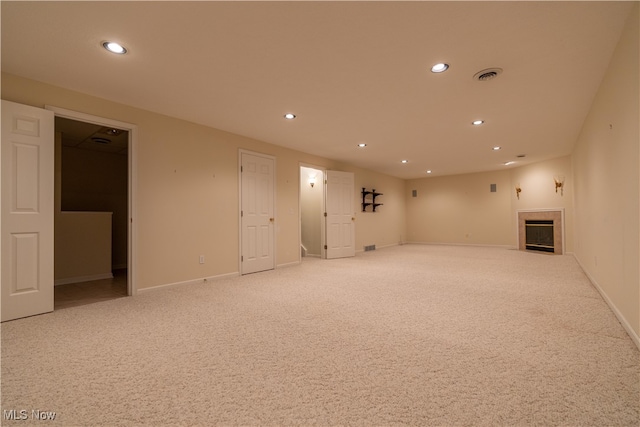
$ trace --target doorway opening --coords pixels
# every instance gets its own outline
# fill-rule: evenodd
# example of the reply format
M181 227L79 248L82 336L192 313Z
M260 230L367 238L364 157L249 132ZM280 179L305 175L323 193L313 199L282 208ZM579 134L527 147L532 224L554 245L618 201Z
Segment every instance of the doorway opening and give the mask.
M324 197L324 170L318 168L313 166L300 166L300 255L303 260L305 257L320 258L326 258L325 244Z
M47 107L55 112L55 136L54 271L55 278L54 297L54 309L88 304L136 294L133 279L133 241L132 237L133 209L132 183L134 126L124 123L55 108Z

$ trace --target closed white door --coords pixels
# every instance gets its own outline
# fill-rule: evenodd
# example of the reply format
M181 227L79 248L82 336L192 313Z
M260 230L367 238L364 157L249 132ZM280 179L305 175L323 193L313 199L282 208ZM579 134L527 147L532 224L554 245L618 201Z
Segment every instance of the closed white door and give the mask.
M326 234L327 258L334 258L351 257L355 256L355 223L354 200L354 174L349 172L327 171L326 188Z
M2 100L2 131L1 154L2 197L0 238L1 242L2 291L1 320L5 321L53 311L54 303L54 118L53 112Z
M275 268L274 243L275 218L274 213L274 166L275 162L272 157L256 155L242 152L241 157L241 273L246 274Z

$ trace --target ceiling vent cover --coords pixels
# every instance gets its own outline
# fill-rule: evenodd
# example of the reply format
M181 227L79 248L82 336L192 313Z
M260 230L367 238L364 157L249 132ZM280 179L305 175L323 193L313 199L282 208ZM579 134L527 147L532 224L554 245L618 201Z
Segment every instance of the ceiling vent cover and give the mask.
M500 74L504 71L500 68L490 68L488 69L482 70L475 74L474 76L474 80L482 81L486 81L491 80L498 76Z
M99 137L92 137L91 140L96 143L104 144L108 144L112 141L110 139Z

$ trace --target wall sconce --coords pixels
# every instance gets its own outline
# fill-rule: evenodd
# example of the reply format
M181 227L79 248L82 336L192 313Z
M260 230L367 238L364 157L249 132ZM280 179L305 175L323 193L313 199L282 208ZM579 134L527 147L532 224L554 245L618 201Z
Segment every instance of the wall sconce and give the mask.
M515 185L515 189L518 200L519 198L520 192L522 191L519 183L518 183Z
M564 183L565 177L562 175L556 175L555 177L554 175L555 187L555 191L557 194L558 190L559 188L562 196L563 194Z
M309 185L313 188L316 182L316 177L314 174L313 176L309 176Z

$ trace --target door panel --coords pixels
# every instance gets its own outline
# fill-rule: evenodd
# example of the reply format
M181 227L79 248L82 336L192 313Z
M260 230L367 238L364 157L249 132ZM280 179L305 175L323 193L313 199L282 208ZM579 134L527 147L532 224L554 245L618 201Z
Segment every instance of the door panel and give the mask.
M327 171L326 196L326 226L327 234L326 238L327 246L327 258L333 258L350 257L355 256L355 232L354 191L354 174L349 172Z
M53 272L54 246L53 242L54 212L54 112L2 100L2 144L1 148L2 182L2 218L0 235L2 256L2 306L1 320L5 321L52 311L54 304L54 276Z
M274 159L247 153L241 153L241 248L241 273L246 274L275 268L274 241Z

